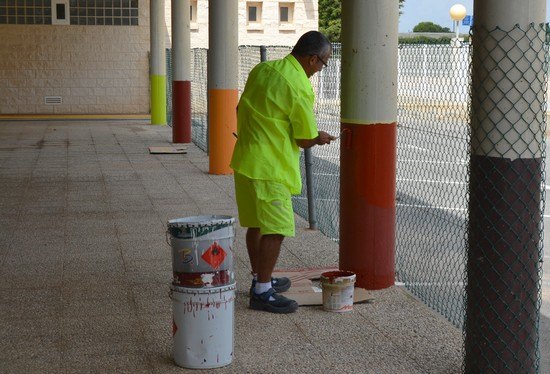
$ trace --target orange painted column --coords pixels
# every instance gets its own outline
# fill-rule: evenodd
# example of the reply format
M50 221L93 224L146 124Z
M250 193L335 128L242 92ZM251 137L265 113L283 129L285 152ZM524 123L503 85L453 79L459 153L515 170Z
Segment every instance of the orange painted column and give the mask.
M208 80L208 120L209 140L208 144L209 160L209 173L214 174L233 174L233 170L229 166L236 140L233 134L237 132L237 120L236 109L238 101L238 0L209 0L209 46L207 66Z
M208 122L210 125L209 148L210 158L209 172L212 174L232 174L232 170L229 165L236 141L234 134L236 131L236 109L238 102L238 90L234 89L212 89L208 91L210 108L212 108L208 113Z
M393 285L395 278L396 165L397 105L397 44L398 2L385 0L348 0L342 3L342 97L341 124L342 128L340 166L340 269L355 272L357 276L356 285L368 289L383 289Z

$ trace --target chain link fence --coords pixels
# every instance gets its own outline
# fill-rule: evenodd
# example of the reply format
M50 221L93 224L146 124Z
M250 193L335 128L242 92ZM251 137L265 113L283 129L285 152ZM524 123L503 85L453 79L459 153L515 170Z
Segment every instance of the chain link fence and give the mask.
M398 100L397 179L396 268L398 280L431 307L442 314L457 326L462 326L464 317L464 272L466 261L466 243L468 196L468 167L470 56L470 44L441 45L400 44L398 56Z
M466 299L465 342L465 372L534 373L539 372L538 332L543 251L543 224L540 212L544 210L544 184L546 120L547 58L545 39L545 25L532 25L526 29L516 26L509 30L497 28L490 30L475 26L471 30L473 43L472 54L471 138L470 191Z
M503 293L510 292L509 288L489 284L498 275L507 274L511 277L519 270L529 270L532 278L514 278L514 283L529 284L529 296L522 300L529 305L522 306L530 315L540 307L540 278L542 251L542 229L540 218L543 205L544 156L545 104L547 60L537 31L524 32L523 39L516 35L476 35L480 39L489 38L493 50L480 54L479 71L494 79L485 59L491 57L508 68L491 89L490 81L472 80L472 46L468 44L438 45L400 44L398 54L398 101L396 262L397 280L427 304L460 328L473 324L486 325L494 316L480 309L494 310L492 306L477 301L494 301L483 294L486 286ZM340 175L339 140L330 145L312 148L314 198L317 224L320 230L335 241L339 236L339 181ZM340 45L334 45L329 65L311 79L316 98L315 111L319 129L339 136L340 128ZM466 265L478 255L473 249L468 256L468 245L486 238L475 230L474 224L489 228L496 244L498 235L506 236L503 245L516 245L517 252L529 248L528 254L507 258L490 258L497 262L476 275L485 280L468 291L470 314L478 316L465 322L467 279L471 284L472 274L466 272ZM521 131L510 124L508 131L498 135L513 149L520 149L521 167L509 177L497 167L474 162L479 148L486 152L485 145L495 143L495 135L485 127L486 122L499 122L514 111L515 119L524 124ZM207 152L207 50L194 48L192 62L192 140L198 146ZM261 60L260 46L244 46L239 48L239 91L243 90L249 71ZM488 191L496 191L516 202L518 211L503 222L487 202ZM293 198L295 212L307 219L308 213L305 182L302 194ZM284 57L292 49L288 47L267 47L266 56L268 60ZM499 46L507 37L516 41L517 57L506 58L512 48ZM518 112L510 98L512 92L525 110ZM475 185L487 187L468 191L470 177L475 179ZM502 321L501 327L494 327L494 332L502 333L501 329L509 329L508 321ZM498 296L499 303L512 302L513 297ZM471 131L470 112L478 116ZM470 96L470 87L474 87L472 106ZM492 250L494 254L502 249L496 245ZM302 156L301 166L304 177L304 160ZM499 186L490 184L505 179ZM527 228L531 236L523 235ZM484 271L495 272L494 277ZM498 157L507 156L507 150ZM517 231L512 222L520 226ZM498 205L499 201L489 200Z

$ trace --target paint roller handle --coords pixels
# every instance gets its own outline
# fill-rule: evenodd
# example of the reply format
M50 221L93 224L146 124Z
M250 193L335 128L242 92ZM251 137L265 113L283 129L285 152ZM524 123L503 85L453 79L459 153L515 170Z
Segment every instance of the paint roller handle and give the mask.
M342 130L339 134L339 135L335 137L335 139L339 139L344 133L346 130Z

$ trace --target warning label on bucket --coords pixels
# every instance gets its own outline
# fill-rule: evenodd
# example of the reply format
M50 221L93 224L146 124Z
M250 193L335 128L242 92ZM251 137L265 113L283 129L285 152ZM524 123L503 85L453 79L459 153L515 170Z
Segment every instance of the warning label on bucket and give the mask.
M221 265L225 259L226 253L222 247L215 241L201 256L204 261L210 265L213 269L217 269Z

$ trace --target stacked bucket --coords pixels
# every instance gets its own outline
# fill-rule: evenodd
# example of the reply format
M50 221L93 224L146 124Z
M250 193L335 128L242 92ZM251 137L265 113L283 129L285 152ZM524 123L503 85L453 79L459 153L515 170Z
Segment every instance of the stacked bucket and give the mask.
M173 329L173 357L176 364L181 367L197 369L215 368L229 365L233 358L234 338L233 340L234 322L235 280L233 262L233 247L235 234L234 217L216 215L214 216L196 216L176 219L168 221L168 232L172 253L173 281L169 291L172 301Z

